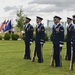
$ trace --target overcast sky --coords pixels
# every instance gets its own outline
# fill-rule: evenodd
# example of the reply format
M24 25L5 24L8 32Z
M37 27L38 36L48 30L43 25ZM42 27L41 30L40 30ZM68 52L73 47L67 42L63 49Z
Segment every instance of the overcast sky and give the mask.
M65 21L66 19L66 17L72 17L73 14L75 14L75 0L0 0L0 24L3 20L8 19L12 19L14 24L15 22L14 21L16 17L16 11L22 6L25 16L26 15L32 19L32 22L30 23L34 24L32 23L36 24L35 23L36 16L40 16L44 18L43 24L44 22L46 25L46 20L48 19L52 20L55 15L57 15L61 17L62 17L62 21Z

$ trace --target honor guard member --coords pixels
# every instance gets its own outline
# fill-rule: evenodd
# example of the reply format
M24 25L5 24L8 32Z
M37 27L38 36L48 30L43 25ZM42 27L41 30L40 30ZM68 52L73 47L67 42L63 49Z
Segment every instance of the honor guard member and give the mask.
M75 15L73 15L73 25L74 25L73 29L72 40L71 45L72 43L73 51L73 58L75 63Z
M67 24L68 22L67 31L67 44L66 42L67 49L66 58L64 59L68 60L71 60L71 46L72 34L73 25L72 24L72 18L67 17Z
M42 18L38 16L37 15L36 24L37 22L36 31L35 44L35 51L37 54L38 59L38 63L43 63L43 58L42 51L42 47L44 43L44 35L45 29L42 23L41 23L43 19L44 18Z
M26 18L25 24L26 24L24 28L25 32L25 52L24 59L31 59L30 54L30 46L33 40L33 27L30 23L31 19L27 17Z
M61 18L59 16L55 16L54 19L54 23L52 31L52 39L54 51L54 57L55 63L55 67L61 67L62 65L60 53L61 52L64 40L64 29L62 25L60 23Z

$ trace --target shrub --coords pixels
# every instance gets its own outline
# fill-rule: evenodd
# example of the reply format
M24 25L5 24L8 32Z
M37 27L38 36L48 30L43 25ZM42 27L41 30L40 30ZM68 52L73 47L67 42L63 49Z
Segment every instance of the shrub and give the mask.
M48 37L46 32L45 34L44 39L46 41L48 41ZM37 35L33 34L33 41L35 41L35 36ZM24 40L25 39L25 35L23 35L22 39Z
M22 34L22 39L25 40L25 34L26 33Z
M64 35L64 42L68 41L67 40L67 35Z
M5 33L4 38L4 40L10 40L10 34L9 33Z
M48 41L48 37L46 32L45 34L45 38L44 36L45 41Z
M44 38L45 41L48 41L48 38L47 33L45 33ZM33 40L35 40L35 35L36 37L35 33L33 36Z
M2 36L0 36L0 40L2 40Z
M52 41L52 33L50 36L50 41Z
M33 34L33 42L35 40L35 36L37 35Z
M12 38L11 36L12 40L18 40L19 36L18 34L12 34Z

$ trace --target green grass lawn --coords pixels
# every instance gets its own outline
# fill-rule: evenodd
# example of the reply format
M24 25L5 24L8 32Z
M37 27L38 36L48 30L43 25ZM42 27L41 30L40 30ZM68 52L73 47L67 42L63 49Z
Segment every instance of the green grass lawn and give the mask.
M75 75L75 68L74 66L74 71L72 72L73 71L69 71L69 66L70 62L69 61L65 61L64 58L66 48L65 44L64 46L61 55L62 53L63 61L62 59L63 63L63 66L58 68L52 67L50 65L50 55L52 47L52 44L50 42L46 42L44 45L43 50L44 63L39 64L38 62L37 64L37 58L36 56L36 61L34 62L29 61L31 60L25 60L23 59L24 51L24 42L22 41L0 41L0 75ZM34 44L34 42L31 46L31 55L33 54ZM74 65L75 67L75 64Z

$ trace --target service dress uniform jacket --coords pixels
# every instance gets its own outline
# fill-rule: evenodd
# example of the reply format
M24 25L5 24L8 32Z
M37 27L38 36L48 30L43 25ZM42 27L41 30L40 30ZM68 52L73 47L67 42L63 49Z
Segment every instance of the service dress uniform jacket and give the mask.
M56 25L53 25L52 34L52 39L54 50L54 54L55 66L57 67L62 66L60 58L60 52L62 48L61 49L60 45L63 45L64 39L64 29L62 25L60 24Z
M25 53L24 58L27 59L31 59L30 54L30 42L34 41L33 40L33 27L30 23L24 26L26 27L24 27L25 33L25 41L24 39L25 43Z
M40 63L44 62L43 61L42 49L44 42L45 29L42 23L40 23L40 24L36 26L36 31L35 44L35 51L37 54L39 64Z
M72 32L73 28L73 25L71 23L69 26L68 24L67 31L67 44L66 42L67 46L67 59L70 60L71 60L71 44L73 31Z
M75 63L75 25L72 30L73 30L72 38L72 42L71 42L73 49L73 58Z

